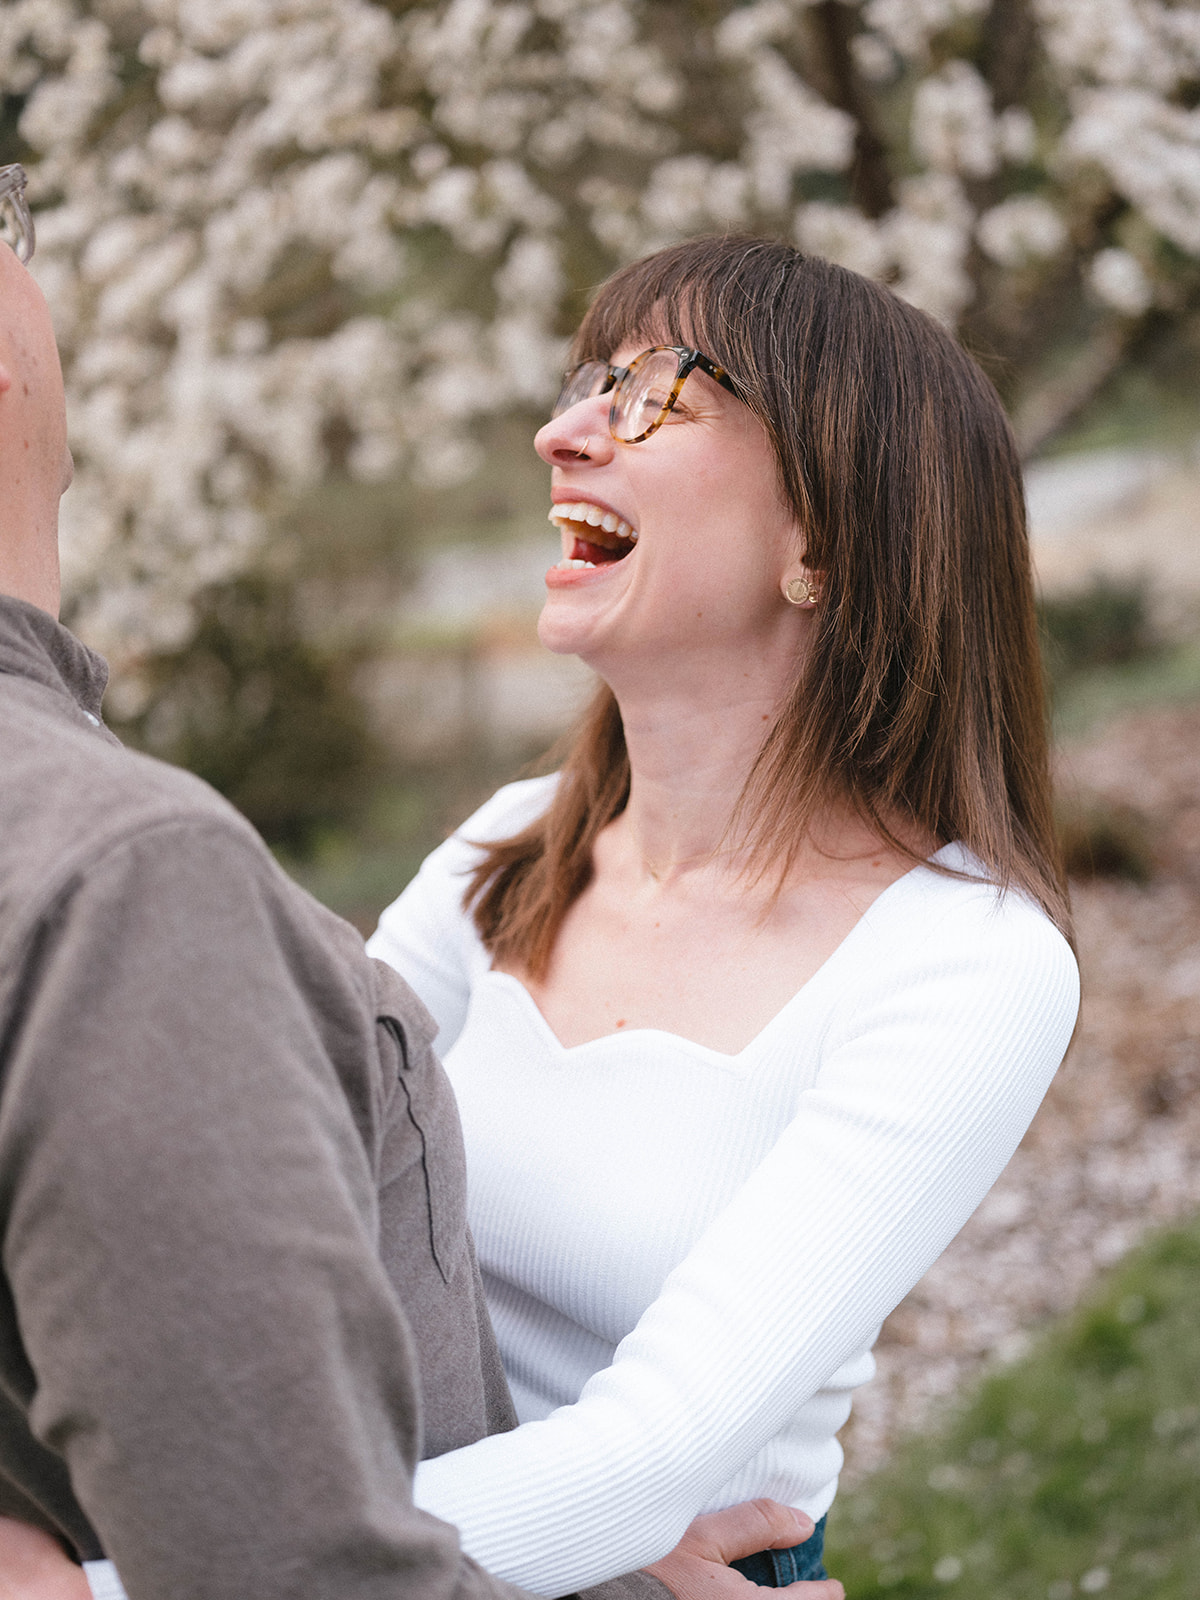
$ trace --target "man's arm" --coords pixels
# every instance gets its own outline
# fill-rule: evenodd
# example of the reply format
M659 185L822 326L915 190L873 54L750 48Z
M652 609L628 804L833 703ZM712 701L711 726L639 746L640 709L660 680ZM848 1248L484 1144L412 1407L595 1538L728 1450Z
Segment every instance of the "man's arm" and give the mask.
M6 1383L26 1400L31 1432L67 1465L73 1490L135 1600L284 1600L416 1600L517 1595L460 1556L454 1530L413 1508L409 1489L418 1440L418 1400L410 1329L376 1255L374 1178L358 1116L382 1086L346 1084L337 1051L375 1061L374 1022L356 971L322 957L319 940L290 924L304 909L281 894L269 860L250 837L219 820L164 824L112 848L42 915L6 1028L0 1119L4 1261L22 1342L4 1354Z

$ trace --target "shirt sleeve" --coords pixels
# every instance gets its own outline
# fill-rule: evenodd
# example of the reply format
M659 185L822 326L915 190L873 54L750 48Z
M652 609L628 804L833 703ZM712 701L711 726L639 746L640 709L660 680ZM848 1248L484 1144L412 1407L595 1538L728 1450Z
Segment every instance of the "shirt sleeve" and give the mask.
M478 844L517 833L546 807L555 781L553 777L521 781L501 789L425 860L414 879L385 911L368 943L368 952L400 973L423 1001L439 1026L433 1047L443 1057L459 1035L466 1020L473 971L490 963L462 901L479 856Z
M492 1571L552 1596L659 1558L676 1543L687 1523L875 1331L961 1228L1014 1152L1066 1050L1078 1007L1078 975L1067 942L1028 903L983 886L965 893L932 934L853 985L830 1020L819 1075L777 1144L665 1282L660 1295L618 1347L613 1364L590 1380L575 1405L419 1467L416 1500L459 1525L466 1547Z
M23 945L23 971L5 1024L0 1126L4 1269L21 1330L20 1397L39 1447L69 1472L70 1487L134 1600L292 1600L460 1600L519 1596L462 1555L454 1530L413 1507L409 1482L418 1447L419 1409L411 1329L379 1261L373 1149L387 1108L367 962L328 948L329 919L285 884L248 830L206 820L150 824L69 879Z

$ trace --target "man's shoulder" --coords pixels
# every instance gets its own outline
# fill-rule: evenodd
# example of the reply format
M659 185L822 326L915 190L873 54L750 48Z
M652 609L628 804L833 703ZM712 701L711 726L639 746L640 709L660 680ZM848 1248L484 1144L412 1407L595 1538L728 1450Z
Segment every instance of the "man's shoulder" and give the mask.
M219 833L270 859L253 828L222 796L193 774L126 747L68 707L47 708L20 685L0 684L0 743L5 751L5 774L0 789L0 923L7 924L16 911L31 911L61 883L124 842L167 828L180 835Z
M27 956L51 929L57 939L68 921L76 938L85 927L93 952L123 928L122 938L149 930L185 964L199 958L214 941L243 951L247 969L258 973L272 961L291 974L291 982L330 1016L330 1028L358 1032L368 1011L373 1023L379 978L357 931L288 878L252 825L222 796L194 774L123 746L106 731L66 712L31 720L16 716L0 682L0 746L9 758L0 793L0 1012L12 998Z

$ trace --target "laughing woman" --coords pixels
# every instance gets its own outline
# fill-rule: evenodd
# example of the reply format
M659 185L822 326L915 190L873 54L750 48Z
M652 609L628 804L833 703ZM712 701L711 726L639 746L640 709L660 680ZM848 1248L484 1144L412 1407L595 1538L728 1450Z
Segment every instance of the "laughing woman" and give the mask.
M436 852L382 920L371 948L409 978L434 1014L465 1124L474 1231L521 1427L421 1466L417 1500L462 1528L466 1547L492 1572L553 1595L656 1560L700 1510L767 1494L822 1518L834 1497L851 1390L870 1376L877 1327L961 1228L1014 1151L1067 1047L1079 993L1048 791L1046 734L1020 476L1012 438L991 384L938 325L876 284L774 242L729 238L682 244L621 271L603 287L583 323L553 420L538 433L564 556L546 575L543 644L582 657L602 680L557 775L506 787ZM744 1569L767 1587L819 1573L819 1537L792 1553L767 1552Z

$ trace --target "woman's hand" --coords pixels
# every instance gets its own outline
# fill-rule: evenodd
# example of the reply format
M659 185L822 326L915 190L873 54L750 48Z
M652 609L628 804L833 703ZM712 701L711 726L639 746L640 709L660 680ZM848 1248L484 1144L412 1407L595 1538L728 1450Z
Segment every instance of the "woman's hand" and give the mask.
M748 1600L757 1587L727 1564L768 1548L788 1548L810 1538L815 1524L803 1513L768 1499L759 1499L695 1518L672 1553L646 1569L669 1589L677 1600ZM834 1579L797 1582L786 1588L800 1600L844 1600L843 1585Z
M90 1587L82 1569L69 1559L57 1541L37 1528L0 1516L0 1600L91 1600Z

